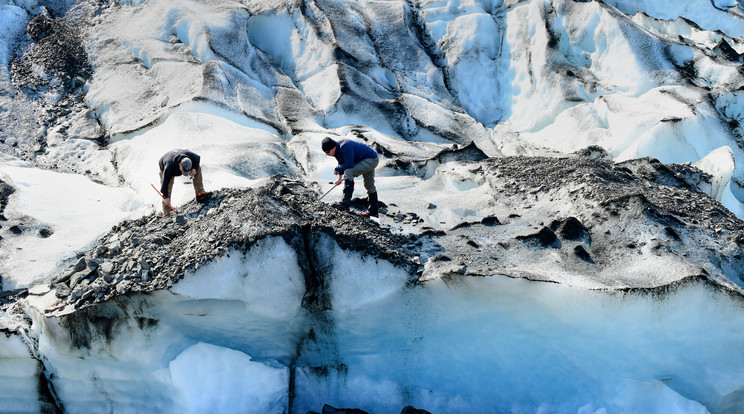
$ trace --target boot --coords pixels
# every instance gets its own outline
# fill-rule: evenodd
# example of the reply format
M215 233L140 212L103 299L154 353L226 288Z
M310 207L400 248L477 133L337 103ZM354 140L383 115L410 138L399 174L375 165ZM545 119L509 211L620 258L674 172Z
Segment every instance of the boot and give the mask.
M207 192L203 191L196 195L196 198L197 202L202 203L204 203L208 201L211 196L211 192Z
M364 216L374 217L378 217L378 196L376 192L374 193L368 194L368 212L361 214Z
M339 209L346 210L350 208L351 200L354 189L354 183L353 179L344 179L344 187L343 192L344 196L342 201L336 203L332 206Z

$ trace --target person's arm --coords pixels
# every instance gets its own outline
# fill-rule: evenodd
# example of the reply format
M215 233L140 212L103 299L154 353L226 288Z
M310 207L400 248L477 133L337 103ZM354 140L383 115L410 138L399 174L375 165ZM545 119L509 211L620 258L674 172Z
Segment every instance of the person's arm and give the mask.
M335 170L341 177L346 169L351 168L355 165L354 160L354 147L352 143L348 143L340 148L344 160L344 164L337 166Z
M170 194L168 193L168 189L170 181L172 180L174 176L172 172L171 164L166 164L165 168L163 171L163 180L161 184L161 193L164 199L169 199Z

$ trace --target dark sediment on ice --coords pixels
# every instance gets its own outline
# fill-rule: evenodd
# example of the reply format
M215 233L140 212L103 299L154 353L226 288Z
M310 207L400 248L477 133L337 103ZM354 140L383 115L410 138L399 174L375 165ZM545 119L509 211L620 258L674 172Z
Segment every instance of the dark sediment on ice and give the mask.
M619 163L583 156L564 157L507 157L461 162L491 189L497 212L477 222L464 222L447 230L425 229L414 213L393 212L383 205L383 225L352 213L338 211L318 199L318 194L301 182L275 175L261 188L220 190L205 205L194 201L183 206L177 217L168 220L155 215L116 225L91 251L75 260L71 268L47 280L60 302L47 310L65 313L130 292L147 292L170 287L190 271L233 251L248 251L259 239L280 236L297 252L301 267L308 275L306 288L312 297L313 286L323 283L313 266L320 235L330 236L340 247L392 263L409 271L412 281L424 282L435 277L504 276L560 283L594 289L643 290L666 286L688 278L701 278L740 293L744 263L740 248L744 245L744 224L724 207L699 190L711 178L689 165L664 165L653 159L642 159ZM409 234L398 234L384 222L406 218L414 231ZM356 199L352 205L362 207L364 200Z
M257 242L267 237L281 237L296 250L300 259L314 254L315 241L320 234L328 235L342 248L387 261L409 270L414 278L419 270L418 259L414 250L418 237L396 235L381 227L375 222L361 216L336 210L327 204L317 201L318 195L299 182L276 175L265 186L255 189L233 189L214 192L210 200L203 204L192 201L179 209L178 214L166 219L156 215L122 223L116 226L90 251L78 259L72 267L48 281L61 301L53 309L65 308L66 312L100 302L128 292L149 292L170 287L190 271L194 271L207 262L215 260L234 251L248 251ZM308 264L304 260L299 266L304 269Z

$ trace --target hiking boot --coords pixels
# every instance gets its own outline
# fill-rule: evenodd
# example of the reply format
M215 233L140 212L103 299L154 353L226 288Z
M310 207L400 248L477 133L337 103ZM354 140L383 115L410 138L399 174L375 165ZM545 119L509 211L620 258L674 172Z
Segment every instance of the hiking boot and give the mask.
M350 208L351 200L354 189L354 183L353 179L344 179L343 200L340 202L334 203L333 207L343 210L347 210Z
M207 192L203 191L196 195L196 198L197 202L202 203L208 201L211 196L211 192Z
M367 217L371 217L378 218L378 214L373 214L370 212L363 212L365 213L361 213L361 216Z
M368 211L366 214L362 214L366 216L378 217L378 196L377 192L373 192L375 193L368 194Z

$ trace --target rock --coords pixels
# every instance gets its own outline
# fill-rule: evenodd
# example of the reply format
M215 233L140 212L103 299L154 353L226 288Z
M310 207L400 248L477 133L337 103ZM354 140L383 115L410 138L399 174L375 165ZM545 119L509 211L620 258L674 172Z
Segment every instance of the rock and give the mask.
M559 236L563 239L575 241L584 241L591 242L591 238L587 229L576 217L570 217L562 221L555 221L551 223L550 228L555 231L557 230Z
M402 409L400 414L431 414L430 412L422 409L418 409L411 406L407 406Z
M73 272L80 272L87 268L86 262L84 257L81 257L76 263L73 267Z
M574 254L581 259L589 263L595 264L594 263L594 262L590 255L583 246L579 245L577 245L574 249Z
M481 221L482 224L488 226L493 226L500 225L502 224L499 219L495 216L488 216L484 218Z
M106 246L98 246L95 250L95 256L97 257L101 257L105 255L107 253L108 249Z
M45 227L43 228L41 228L38 232L39 237L43 238L47 238L51 236L53 234L53 230L49 228Z
M112 262L108 261L101 263L100 269L102 272L110 274L111 273L113 273L114 269L114 265Z
M553 231L547 227L543 227L539 232L534 234L523 236L517 236L516 239L528 242L533 242L538 244L539 246L544 247L560 248L561 244L559 239Z
M72 301L76 301L80 299L83 295L84 291L82 288L79 287L75 289L70 293L70 297Z
M325 403L322 410L322 414L368 414L367 412L359 409L351 408L335 408Z
M15 296L26 295L24 294L28 293L28 289L24 288L20 288L16 289L1 291L0 294L0 298L5 298Z
M99 267L99 262L95 260L90 260L87 262L87 266L88 270L93 271L98 269Z
M98 279L100 275L98 271L96 269L88 274L88 280L89 282L93 282L97 280Z
M59 300L54 304L45 309L44 312L47 313L53 312L60 309L64 308L67 304L63 301Z
M117 241L116 241L106 246L107 251L110 255L114 255L121 251L122 247L123 247L121 242Z
M87 279L89 272L87 271L83 271L81 272L77 272L73 274L70 278L69 285L71 289L73 289L80 284L83 280Z
M32 295L44 295L49 292L51 291L51 289L49 285L45 284L40 284L30 288L28 292Z

